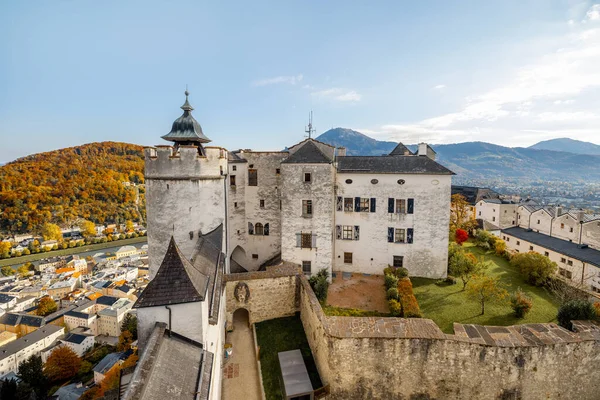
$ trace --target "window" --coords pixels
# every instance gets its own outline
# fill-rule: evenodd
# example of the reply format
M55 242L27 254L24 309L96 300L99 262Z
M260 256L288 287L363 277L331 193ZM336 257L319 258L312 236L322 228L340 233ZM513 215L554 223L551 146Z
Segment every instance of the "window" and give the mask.
M370 208L369 203L370 198L360 198L360 202L359 211L362 212L368 212Z
M254 235L254 227L252 223L248 222L248 234L250 235Z
M249 168L252 169L254 168L254 164L249 164Z
M534 250L533 246L529 246L529 250L532 251Z
M378 179L372 179L371 182L371 184L378 184L379 180L378 182Z
M573 261L572 260L568 260L567 263L568 264L566 265L573 266Z
M280 175L280 171L281 172L279 167L278 169L277 167L276 171L276 175Z
M232 171L236 171L237 169L237 167L236 166L232 166Z
M260 199L259 203L259 207L261 208L265 208L265 201L264 199Z
M312 205L312 200L303 200L302 203L302 215L305 216L312 216L313 212Z
M510 237L506 237L506 241L509 242L510 241Z
M396 213L401 214L405 214L406 212L406 200L404 199L396 199Z
M549 252L545 251L547 252L544 252L544 255L547 257L549 257Z
M570 233L573 233L573 229L572 226L570 229Z
M258 177L257 176L257 170L255 169L249 169L248 172L248 186L257 186Z
M403 267L403 256L393 256L393 266L397 268Z
M512 224L513 225L515 225L515 221L513 219Z
M538 224L540 224L540 220L538 218L537 223Z
M236 176L234 175L230 175L230 185L232 186L236 186Z
M353 211L353 199L351 198L344 198L344 211L351 212Z
M566 263L566 258L561 258L561 262L564 263Z
M351 264L352 264L352 253L350 252L344 252L344 263Z
M520 241L517 241L516 244L519 245L520 245Z
M347 184L352 184L353 180L352 182L352 179L346 179L345 182Z
M571 279L572 277L572 272L563 268L559 268L559 275L560 275L568 279Z
M304 182L306 183L310 183L311 181L311 173L309 173L305 172L304 175Z
M305 275L310 275L311 273L311 261L302 261L302 270Z
M478 215L481 216L481 211L480 212L479 210Z
M353 226L348 225L344 225L342 228L342 239L345 240L353 240L353 230L354 232Z
M398 243L404 243L405 241L405 229L395 229L395 242Z
M507 210L505 210L505 213L507 213Z
M564 229L564 225L565 227L564 223L561 223L561 229Z
M254 259L258 259L258 254L252 254L252 258Z
M301 233L301 248L312 248L312 234L310 233Z
M496 218L494 215L492 218L492 221L495 221L496 219Z
M256 223L255 226L255 235L262 235L264 234L263 225L260 223Z

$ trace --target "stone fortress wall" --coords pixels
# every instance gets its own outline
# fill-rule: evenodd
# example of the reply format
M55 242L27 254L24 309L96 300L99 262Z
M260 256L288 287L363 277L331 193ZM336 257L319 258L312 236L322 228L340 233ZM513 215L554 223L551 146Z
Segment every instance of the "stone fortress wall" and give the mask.
M331 389L327 399L568 399L598 399L600 391L600 328L587 321L575 322L577 333L567 331L554 324L535 324L500 327L454 324L455 335L444 334L433 321L425 319L332 317L325 316L305 276L299 273L298 267L285 267L264 272L230 275L226 279L228 323L236 309L245 308L249 311L251 323L285 316L299 312L321 379ZM242 282L249 286L250 298L243 306L234 296L235 286Z

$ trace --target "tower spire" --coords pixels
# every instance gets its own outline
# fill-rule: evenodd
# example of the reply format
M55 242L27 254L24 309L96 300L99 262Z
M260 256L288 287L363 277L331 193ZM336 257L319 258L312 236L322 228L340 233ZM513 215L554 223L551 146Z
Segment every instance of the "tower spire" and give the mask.
M186 89L184 93L186 98L184 105L181 106L181 110L182 109L185 111L189 112L195 109L190 105L188 98L189 95L188 86L186 83Z
M312 121L313 118L312 117L313 114L312 109L309 114L309 121L308 125L305 130L305 131L308 135L308 138L311 139L312 137L312 133L316 132L315 131L313 128Z

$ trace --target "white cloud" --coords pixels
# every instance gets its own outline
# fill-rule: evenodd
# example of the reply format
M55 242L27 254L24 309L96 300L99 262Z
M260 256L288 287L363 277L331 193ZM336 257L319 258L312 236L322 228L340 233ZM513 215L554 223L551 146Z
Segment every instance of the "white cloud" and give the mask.
M586 15L586 19L588 20L597 21L595 20L600 20L600 4L595 4L587 11Z
M540 121L547 122L580 122L600 119L600 115L592 112L582 111L578 111L576 112L543 112L537 115L537 117Z
M572 104L576 101L573 99L567 99L565 100L556 100L552 103L554 104L557 105L567 105Z
M342 102L357 102L361 100L362 96L354 90L351 90L339 88L331 88L329 89L321 90L312 92L311 94L316 97L330 99Z
M444 84L440 84L435 86L431 89L437 90L440 90L446 88L446 85Z
M263 86L279 84L288 84L295 85L301 82L303 78L302 74L294 76L279 76L271 78L257 80L252 82L252 86L258 87L259 86Z

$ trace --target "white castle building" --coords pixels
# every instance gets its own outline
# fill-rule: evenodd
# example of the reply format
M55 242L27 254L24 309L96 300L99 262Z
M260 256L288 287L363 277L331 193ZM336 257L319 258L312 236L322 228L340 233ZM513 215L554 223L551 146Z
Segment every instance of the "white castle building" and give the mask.
M412 276L439 278L446 277L451 178L453 173L435 161L435 152L426 144L420 143L416 155L400 143L388 156L345 156L345 150L309 138L282 151L262 152L243 150L230 152L220 147L204 146L210 141L192 115L187 92L183 115L174 122L171 132L162 137L174 145L145 148L145 167L149 264L151 281L136 303L139 325L139 340L142 355L124 399L178 398L169 387L179 387L179 393L199 393L198 398L220 399L224 334L225 294L221 284L224 274L259 270L283 261L299 265L307 275L324 268L329 272L356 272L380 275L389 265L406 267ZM180 374L181 365L194 365ZM178 375L173 377L172 368L177 368Z

